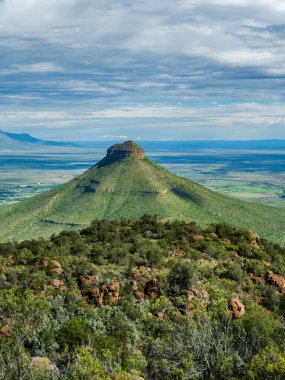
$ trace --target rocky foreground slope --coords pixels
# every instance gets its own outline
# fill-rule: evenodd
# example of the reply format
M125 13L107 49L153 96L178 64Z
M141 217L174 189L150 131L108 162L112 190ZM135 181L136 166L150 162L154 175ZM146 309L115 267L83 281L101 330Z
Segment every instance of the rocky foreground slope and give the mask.
M121 222L109 221L97 221L81 232L67 231L46 241L40 240L0 244L0 380L47 380L171 380L272 379L281 380L285 378L284 358L285 314L285 250L262 239L254 232L239 230L223 225L212 225L205 230L193 223L174 222L163 224L153 217L145 216L141 219Z

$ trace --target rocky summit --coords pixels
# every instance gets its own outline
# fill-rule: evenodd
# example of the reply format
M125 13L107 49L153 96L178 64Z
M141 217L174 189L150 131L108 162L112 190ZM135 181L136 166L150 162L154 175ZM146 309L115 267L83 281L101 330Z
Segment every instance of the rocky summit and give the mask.
M107 155L106 157L113 161L114 161L127 157L135 157L141 159L145 158L145 153L143 149L139 145L132 141L127 141L121 144L116 144L110 147L107 151Z
M139 218L145 214L157 215L159 219L166 221L175 219L189 221L194 221L204 226L211 223L225 223L255 231L261 236L285 245L285 210L253 204L241 201L210 190L195 182L175 175L147 158L143 149L131 140L120 144L115 144L109 148L105 157L95 165L81 175L66 183L54 189L11 206L0 208L0 241L28 239L38 237L48 237L65 229L76 230L89 225L95 219L115 220Z

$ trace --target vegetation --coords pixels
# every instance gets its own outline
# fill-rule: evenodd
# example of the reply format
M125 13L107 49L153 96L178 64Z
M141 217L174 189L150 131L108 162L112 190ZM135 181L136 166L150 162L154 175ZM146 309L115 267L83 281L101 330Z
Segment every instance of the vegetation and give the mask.
M176 219L194 221L205 227L208 223L225 223L258 231L261 236L284 245L285 227L285 210L248 203L212 191L190 180L175 175L146 158L116 156L121 158L114 160L106 157L96 165L80 176L52 190L14 205L0 208L0 241L31 239L37 237L48 237L53 233L58 233L65 229L76 230L88 225L94 219L120 220L122 218L139 218L145 213L158 215L161 220L171 220ZM136 145L136 152L142 152Z
M42 239L0 244L0 379L81 380L128 380L149 379L157 380L218 379L285 379L285 291L282 287L285 271L285 249L260 238L254 233L215 223L203 229L193 222L172 221L163 223L156 217L145 215L138 220L106 221L94 221L90 226L79 231L65 231L46 240ZM239 302L243 309L238 316L228 300ZM274 274L279 281L268 280Z

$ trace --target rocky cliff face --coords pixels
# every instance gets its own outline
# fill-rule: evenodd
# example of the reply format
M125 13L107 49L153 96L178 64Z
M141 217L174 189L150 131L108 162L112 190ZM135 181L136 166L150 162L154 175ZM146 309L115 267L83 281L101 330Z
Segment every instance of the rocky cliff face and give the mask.
M145 158L145 153L143 149L138 145L132 141L128 141L121 144L116 144L110 147L107 151L107 158L111 159L113 161L121 159L127 157L135 157L141 159Z

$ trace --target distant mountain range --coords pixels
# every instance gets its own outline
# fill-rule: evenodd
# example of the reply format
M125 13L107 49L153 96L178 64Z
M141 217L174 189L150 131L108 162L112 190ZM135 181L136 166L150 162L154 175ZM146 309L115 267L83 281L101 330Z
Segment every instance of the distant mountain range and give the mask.
M195 182L175 175L155 163L146 157L142 148L133 142L129 141L122 144L116 144L108 149L106 157L81 175L59 187L14 205L0 208L0 240L4 241L16 239L29 239L41 236L46 237L66 229L77 229L88 224L95 219L107 219L138 218L146 213L156 215L163 221L177 219L189 221L195 221L202 225L206 225L210 223L225 223L251 230L256 231L263 237L285 245L285 210L244 202L210 190Z
M12 151L32 150L41 148L46 147L57 147L72 146L76 146L75 144L71 143L52 141L48 141L36 138L26 133L11 133L0 130L0 150L14 150Z

